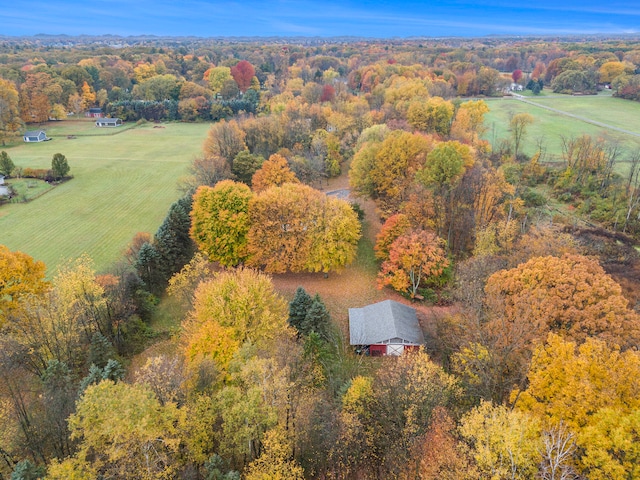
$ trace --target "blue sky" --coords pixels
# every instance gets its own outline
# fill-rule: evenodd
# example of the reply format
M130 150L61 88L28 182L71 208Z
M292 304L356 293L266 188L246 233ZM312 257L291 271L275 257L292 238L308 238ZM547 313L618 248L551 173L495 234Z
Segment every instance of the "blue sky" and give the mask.
M100 2L72 0L20 1L1 0L0 5L0 34L16 36L42 33L75 35L86 34L200 36L333 36L349 35L370 37L447 36L592 34L640 33L640 2L636 0L556 0L478 0L405 1L369 0L357 2L348 0L213 1L209 0L107 0Z

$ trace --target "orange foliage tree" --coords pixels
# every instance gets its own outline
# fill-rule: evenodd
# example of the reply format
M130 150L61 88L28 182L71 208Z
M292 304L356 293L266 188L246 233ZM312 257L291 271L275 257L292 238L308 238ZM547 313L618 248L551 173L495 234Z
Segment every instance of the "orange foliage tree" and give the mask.
M389 252L389 259L382 264L378 279L379 289L388 284L398 291L406 291L414 299L421 284L430 277L436 277L442 274L449 263L444 251L444 241L431 232L423 231L415 231L399 236L391 245Z
M313 188L299 184L286 183L280 187L276 186L269 188L252 199L249 206L251 225L248 236L249 265L262 267L268 272L277 273L307 271L327 271L339 269L354 260L360 232L360 225L354 210L343 200L328 197Z
M602 268L597 261L580 255L566 254L560 258L551 256L534 258L516 268L497 272L488 279L485 289L488 305L495 320L499 318L502 325L521 325L532 338L544 339L549 330L583 343L588 337L597 337L609 343L627 347L638 344L640 320L637 314L628 308L628 301L621 295L621 288Z
M402 213L398 213L389 217L382 226L381 230L376 236L376 243L374 249L376 258L383 260L388 260L390 248L393 242L400 236L406 233L411 228L411 224L408 216Z
M263 191L272 186L280 186L286 183L300 183L295 174L290 168L286 159L278 154L273 154L265 161L260 169L256 171L252 178L251 183L254 191L259 192Z

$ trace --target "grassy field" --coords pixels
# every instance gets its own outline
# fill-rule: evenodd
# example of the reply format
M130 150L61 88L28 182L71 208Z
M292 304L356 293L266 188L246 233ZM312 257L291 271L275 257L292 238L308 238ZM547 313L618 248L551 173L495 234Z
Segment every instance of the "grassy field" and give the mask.
M77 118L73 118L64 121L56 122L48 122L43 128L46 132L48 137L56 139L59 138L65 138L69 135L82 136L116 136L121 134L132 128L137 128L136 122L130 122L118 127L103 127L99 128L95 126L95 119ZM32 128L29 129L38 130L38 127Z
M605 137L619 142L626 151L640 148L640 138L591 124L581 120L512 99L491 99L487 101L490 111L485 117L487 132L484 137L496 146L501 140L510 138L509 121L512 115L526 112L534 116L535 122L528 128L523 149L524 153L531 155L537 151L537 143L542 138L552 159L559 159L561 154L561 136L571 137L586 134L596 137ZM640 136L640 103L618 99L605 94L596 96L544 96L528 98L533 102L572 114L636 133Z
M12 200L12 202L21 202L34 199L42 195L53 188L54 186L42 180L30 178L24 179L25 178L7 179L6 184L12 187L16 195Z
M52 127L43 126L53 141L30 144L20 144L6 149L16 165L21 167L50 168L52 155L59 152L67 157L74 178L60 185L31 202L24 204L8 204L0 207L0 242L13 250L20 250L47 264L49 277L61 261L87 253L93 258L98 271L104 270L116 260L136 232L143 231L154 233L164 218L170 204L180 196L176 186L178 179L186 174L190 161L199 153L209 125L172 123L160 125L147 124L130 129L116 135L80 136L84 132L103 131L93 126L93 121L55 122ZM76 135L75 139L68 139L68 135Z

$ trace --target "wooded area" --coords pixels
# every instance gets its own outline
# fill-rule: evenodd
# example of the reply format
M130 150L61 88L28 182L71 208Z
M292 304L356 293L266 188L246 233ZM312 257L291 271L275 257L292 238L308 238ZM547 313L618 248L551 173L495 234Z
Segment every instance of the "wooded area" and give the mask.
M173 478L202 479L501 479L638 478L640 417L640 258L636 247L640 233L640 149L623 148L606 136L562 137L561 159L551 159L542 138L534 155L527 155L522 147L535 118L525 111L511 116L506 137L489 141L485 119L493 98L519 91L591 94L604 89L629 100L640 71L640 42L625 39L593 41L513 39L268 43L191 40L144 40L117 48L89 43L53 45L37 39L0 41L0 132L5 151L0 158L0 174L15 178L25 174L10 156L25 126L81 114L91 107L127 121L212 122L199 155L190 162L189 176L180 180L181 193L154 234L139 231L117 263L98 273L88 255L50 267L22 252L0 245L0 478L22 479ZM335 309L330 288L321 296L307 286L310 278L331 284L356 267L363 285L377 285L384 296L416 307L425 336L424 348L398 357L373 358L350 349L344 310ZM298 290L282 288L282 279L298 282ZM363 307L365 299L353 296L352 307Z

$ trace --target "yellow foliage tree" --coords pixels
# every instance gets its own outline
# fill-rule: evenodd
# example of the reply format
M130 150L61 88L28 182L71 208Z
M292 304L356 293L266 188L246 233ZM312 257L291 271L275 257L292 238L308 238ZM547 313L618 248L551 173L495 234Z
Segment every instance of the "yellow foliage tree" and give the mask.
M399 206L407 197L409 189L413 182L416 172L424 166L425 159L432 148L432 140L420 134L413 134L398 130L388 135L377 150L373 164L368 173L368 177L373 187L373 197L379 201L384 212L388 214L396 212Z
M190 234L200 250L207 254L210 260L216 261L225 266L235 266L242 262L247 256L247 236L249 229L249 203L253 193L247 185L229 180L224 180L217 183L214 187L200 186L194 195L191 216L191 225Z
M232 80L231 71L230 67L224 66L219 66L217 67L213 67L208 70L207 69L209 86L214 93L214 94L218 94L222 89L224 85L228 80Z
M211 126L208 132L207 137L203 145L203 151L205 158L220 158L224 159L230 169L234 158L238 153L246 149L245 139L246 135L235 120L227 122L224 119Z
M600 340L590 338L577 348L574 342L566 341L557 335L550 334L546 344L540 346L535 350L528 376L529 385L525 391L513 391L512 396L516 409L533 415L550 425L566 424L575 437L580 455L577 459L577 467L586 477L602 480L612 478L636 478L640 459L637 436L640 431L640 355L637 351L629 350L622 352Z
M180 439L176 426L181 414L174 404L161 405L150 390L140 385L128 385L124 383L115 383L107 380L95 385L89 386L77 404L76 412L68 419L72 438L80 441L79 449L75 456L79 462L87 463L104 476L145 480L174 477L177 468Z
M355 260L357 252L357 245L361 235L361 226L356 214L351 206L343 200L323 195L315 206L314 219L310 222L314 227L310 233L311 241L309 256L305 265L306 270L314 272L320 272L338 271Z
M467 443L474 458L481 478L500 480L530 479L535 477L538 469L538 464L541 458L540 451L541 445L540 426L536 419L522 412L510 410L505 406L500 405L496 406L488 402L483 401L479 406L463 417L460 428L460 433Z
M91 86L85 81L81 87L82 95L81 94L82 102L82 110L88 110L91 106L95 104L96 99L96 95Z
M451 123L454 113L454 106L452 102L444 100L440 97L432 97L425 101L415 101L410 104L407 114L407 119L410 125L417 130L430 133L436 133L443 136L448 136L451 127Z
M252 187L255 192L261 192L272 186L281 186L286 183L300 183L295 174L290 168L286 159L278 154L273 154L265 161L260 169L256 171L252 178L251 183Z
M49 282L45 281L45 272L46 268L43 262L35 260L28 255L18 251L12 252L5 245L0 245L0 326L6 322L9 316L15 314L23 303L28 300L30 296L39 296L48 290Z
M247 469L245 476L245 480L304 480L304 470L293 458L293 448L283 429L277 428L269 431L266 435L264 441L264 450L261 456L252 462Z
M640 354L631 350L620 352L618 348L608 346L605 342L591 338L577 348L575 342L564 340L556 334L550 334L546 343L537 347L534 353L528 375L529 387L523 391L516 390L512 394L516 407L522 411L529 412L552 423L564 421L575 433L593 421L591 416L603 408L611 408L621 414L632 412L640 408Z
M275 339L289 332L286 321L288 311L286 302L276 293L269 277L249 269L241 269L234 271L220 273L212 280L201 283L195 294L194 309L183 325L182 342L189 370L196 371L206 360L213 360L217 369L221 372L225 372L233 356L243 344L267 345Z
M628 73L633 74L635 69L633 65L627 62L613 61L603 63L599 69L600 77L599 81L603 83L610 83L617 77L623 74Z
M133 70L134 75L137 83L141 83L158 74L155 64L143 63L138 64Z
M479 139L485 131L484 122L484 115L490 110L485 101L479 100L465 102L460 105L451 126L451 138L466 143L476 145Z
M640 408L622 415L619 410L611 408L605 408L594 415L592 424L585 428L579 436L581 445L584 449L582 461L588 479L605 480L617 478L640 478L640 443L638 439L640 432Z
M6 142L14 139L19 136L23 123L20 116L19 103L19 96L18 91L14 83L0 78L0 112L0 143L4 146Z
M205 256L197 251L192 260L181 269L182 270L171 277L167 289L167 294L171 297L176 298L185 309L190 309L193 305L193 301L194 293L199 284L203 281L211 278L212 274L211 264Z

